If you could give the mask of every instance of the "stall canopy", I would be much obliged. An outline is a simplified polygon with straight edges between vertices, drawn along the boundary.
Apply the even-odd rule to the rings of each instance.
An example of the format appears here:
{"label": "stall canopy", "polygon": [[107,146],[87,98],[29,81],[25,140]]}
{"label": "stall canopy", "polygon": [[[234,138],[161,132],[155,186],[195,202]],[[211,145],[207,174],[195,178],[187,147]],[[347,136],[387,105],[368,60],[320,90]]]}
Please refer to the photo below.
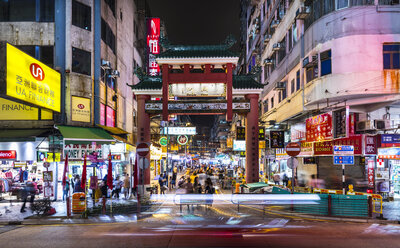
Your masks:
{"label": "stall canopy", "polygon": [[0,130],[0,142],[7,142],[28,141],[35,141],[36,137],[47,137],[47,133],[51,133],[51,129],[8,129],[6,130]]}
{"label": "stall canopy", "polygon": [[62,135],[64,139],[64,144],[90,144],[94,142],[97,144],[110,144],[115,142],[115,139],[109,134],[101,128],[88,128],[82,127],[62,126],[57,126]]}

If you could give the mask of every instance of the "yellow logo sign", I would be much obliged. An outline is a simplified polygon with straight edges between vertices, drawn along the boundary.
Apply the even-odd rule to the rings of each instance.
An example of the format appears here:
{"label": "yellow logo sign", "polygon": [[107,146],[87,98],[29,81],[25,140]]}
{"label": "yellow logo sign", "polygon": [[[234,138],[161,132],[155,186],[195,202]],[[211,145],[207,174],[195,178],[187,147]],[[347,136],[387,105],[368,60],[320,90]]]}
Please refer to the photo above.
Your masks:
{"label": "yellow logo sign", "polygon": [[60,112],[61,104],[61,77],[59,73],[39,61],[35,59],[9,44],[7,44],[7,95],[14,98],[45,108],[55,111]]}
{"label": "yellow logo sign", "polygon": [[21,104],[8,100],[1,98],[0,99],[0,120],[38,120],[38,114],[39,110],[40,109],[29,106]]}
{"label": "yellow logo sign", "polygon": [[71,116],[72,121],[89,122],[91,122],[91,110],[90,99],[80,97],[72,96],[72,104],[71,102],[72,108],[72,118]]}

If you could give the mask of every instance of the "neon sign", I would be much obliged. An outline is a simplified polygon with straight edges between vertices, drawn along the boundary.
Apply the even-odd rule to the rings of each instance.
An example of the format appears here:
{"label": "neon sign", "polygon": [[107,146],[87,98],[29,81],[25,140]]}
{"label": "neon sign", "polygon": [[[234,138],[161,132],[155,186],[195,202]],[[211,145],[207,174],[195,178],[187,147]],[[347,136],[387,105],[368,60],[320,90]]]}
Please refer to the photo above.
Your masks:
{"label": "neon sign", "polygon": [[160,70],[159,66],[156,62],[155,55],[160,53],[160,43],[159,45],[160,37],[160,19],[158,18],[149,18],[147,21],[147,38],[148,60],[148,71],[149,75],[154,76],[160,75],[159,74]]}

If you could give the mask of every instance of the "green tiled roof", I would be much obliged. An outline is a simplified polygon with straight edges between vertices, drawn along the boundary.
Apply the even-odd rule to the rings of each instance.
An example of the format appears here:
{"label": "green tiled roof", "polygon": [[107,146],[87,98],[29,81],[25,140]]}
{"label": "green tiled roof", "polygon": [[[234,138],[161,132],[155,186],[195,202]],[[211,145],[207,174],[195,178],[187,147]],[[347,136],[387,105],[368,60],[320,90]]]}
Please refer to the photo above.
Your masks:
{"label": "green tiled roof", "polygon": [[158,90],[162,89],[162,77],[160,76],[153,76],[155,77],[149,76],[145,76],[138,84],[134,85],[127,85],[129,86],[133,89],[140,90]]}
{"label": "green tiled roof", "polygon": [[[233,88],[236,89],[263,89],[264,86],[256,81],[252,76],[253,75],[233,75]],[[162,77],[160,76],[153,77],[145,76],[138,84],[134,85],[129,85],[132,89],[139,90],[161,90],[162,88]]]}
{"label": "green tiled roof", "polygon": [[254,75],[233,75],[233,88],[236,89],[263,89],[264,86],[256,81],[254,78]]}
{"label": "green tiled roof", "polygon": [[202,46],[191,46],[190,48],[174,49],[170,49],[158,55],[157,58],[202,58],[200,57],[209,58],[227,58],[238,57],[238,54],[235,53],[231,51],[222,49],[214,49],[208,47]]}

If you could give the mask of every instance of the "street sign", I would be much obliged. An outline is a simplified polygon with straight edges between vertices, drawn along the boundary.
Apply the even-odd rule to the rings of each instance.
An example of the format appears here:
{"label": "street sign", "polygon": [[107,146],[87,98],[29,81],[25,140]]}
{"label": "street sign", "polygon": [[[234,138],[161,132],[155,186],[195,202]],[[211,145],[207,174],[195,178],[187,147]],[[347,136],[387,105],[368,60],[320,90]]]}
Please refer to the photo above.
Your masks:
{"label": "street sign", "polygon": [[354,156],[350,156],[344,155],[346,156],[334,156],[334,164],[336,165],[349,164],[353,165],[354,163]]}
{"label": "street sign", "polygon": [[335,145],[334,148],[334,155],[353,155],[354,153],[354,146],[348,145]]}
{"label": "street sign", "polygon": [[287,161],[287,165],[290,169],[294,169],[297,168],[298,164],[299,164],[297,159],[293,157],[290,157]]}
{"label": "street sign", "polygon": [[298,155],[301,151],[301,148],[299,144],[294,142],[289,143],[286,147],[286,153],[290,156],[294,157]]}
{"label": "street sign", "polygon": [[188,136],[186,135],[180,135],[179,137],[178,135],[177,142],[181,145],[186,145],[188,142]]}
{"label": "street sign", "polygon": [[167,137],[164,137],[164,136],[159,139],[159,144],[162,146],[167,146],[168,142]]}
{"label": "street sign", "polygon": [[137,146],[136,151],[137,152],[139,156],[143,157],[147,156],[148,152],[149,154],[150,148],[149,150],[149,145],[145,143],[141,143]]}

